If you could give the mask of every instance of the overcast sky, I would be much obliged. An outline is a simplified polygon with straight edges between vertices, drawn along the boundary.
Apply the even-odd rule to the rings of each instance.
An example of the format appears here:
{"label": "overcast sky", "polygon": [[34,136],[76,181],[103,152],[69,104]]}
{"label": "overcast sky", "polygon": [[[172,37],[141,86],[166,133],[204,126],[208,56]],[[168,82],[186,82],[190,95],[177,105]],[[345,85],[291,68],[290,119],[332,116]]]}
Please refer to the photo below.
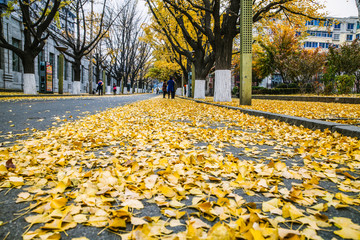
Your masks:
{"label": "overcast sky", "polygon": [[[326,5],[326,9],[327,11],[329,16],[334,17],[342,17],[357,16],[358,14],[355,2],[355,0],[319,0],[317,1],[322,2]],[[147,12],[147,8],[144,0],[140,0],[138,5],[140,10],[144,12],[145,13]]]}
{"label": "overcast sky", "polygon": [[327,10],[329,14],[327,15],[334,17],[342,17],[357,16],[358,14],[355,2],[355,0],[325,0],[325,4],[327,8]]}

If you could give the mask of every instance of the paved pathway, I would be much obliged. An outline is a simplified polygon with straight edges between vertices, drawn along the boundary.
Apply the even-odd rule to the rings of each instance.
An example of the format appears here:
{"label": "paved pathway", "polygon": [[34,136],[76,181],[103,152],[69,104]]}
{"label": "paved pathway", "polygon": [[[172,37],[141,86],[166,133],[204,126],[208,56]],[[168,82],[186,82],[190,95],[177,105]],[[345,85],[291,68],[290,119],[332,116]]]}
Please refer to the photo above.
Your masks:
{"label": "paved pathway", "polygon": [[14,98],[14,100],[8,101],[0,101],[0,143],[19,138],[22,135],[31,132],[31,129],[44,130],[57,125],[60,119],[73,120],[86,115],[91,114],[108,109],[124,105],[133,102],[148,99],[157,96],[154,94],[140,94],[136,95],[108,96],[100,96],[58,97],[46,97],[38,99],[20,98]]}

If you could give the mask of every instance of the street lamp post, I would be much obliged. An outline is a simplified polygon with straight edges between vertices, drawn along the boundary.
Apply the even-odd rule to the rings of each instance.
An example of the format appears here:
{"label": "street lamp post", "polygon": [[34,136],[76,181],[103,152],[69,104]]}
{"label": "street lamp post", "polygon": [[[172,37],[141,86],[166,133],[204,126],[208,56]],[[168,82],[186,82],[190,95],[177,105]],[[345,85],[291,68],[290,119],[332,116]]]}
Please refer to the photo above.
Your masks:
{"label": "street lamp post", "polygon": [[240,40],[241,38],[240,49],[240,105],[251,105],[252,79],[252,16],[253,18],[252,11],[252,0],[240,0],[241,13],[240,30]]}
{"label": "street lamp post", "polygon": [[56,49],[60,52],[58,66],[58,92],[59,94],[63,94],[63,90],[64,72],[64,54],[63,54],[67,49],[67,47],[61,46],[55,46]]}

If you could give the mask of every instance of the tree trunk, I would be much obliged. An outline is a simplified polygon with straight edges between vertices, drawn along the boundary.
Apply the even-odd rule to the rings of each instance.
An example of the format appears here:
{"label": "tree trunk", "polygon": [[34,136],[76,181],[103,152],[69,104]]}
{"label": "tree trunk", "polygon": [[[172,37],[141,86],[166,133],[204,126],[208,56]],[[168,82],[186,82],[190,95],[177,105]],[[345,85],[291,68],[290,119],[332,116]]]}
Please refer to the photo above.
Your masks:
{"label": "tree trunk", "polygon": [[121,93],[124,94],[124,91],[125,79],[126,78],[122,77],[121,82]]}
{"label": "tree trunk", "polygon": [[75,59],[75,62],[73,66],[74,68],[74,75],[73,90],[73,94],[78,95],[80,94],[80,90],[81,70],[81,59]]}
{"label": "tree trunk", "polygon": [[201,57],[196,57],[194,64],[195,68],[195,75],[194,94],[194,98],[199,99],[205,99],[205,86],[206,80],[205,80],[208,73],[205,69],[204,59],[203,56]]}
{"label": "tree trunk", "polygon": [[74,81],[76,81],[80,82],[81,80],[81,60],[79,59],[75,59],[75,62],[73,66],[74,68]]}
{"label": "tree trunk", "polygon": [[232,38],[224,38],[217,41],[215,56],[215,74],[214,97],[214,102],[231,102],[231,68],[232,46]]}
{"label": "tree trunk", "polygon": [[219,39],[216,46],[215,57],[215,66],[216,70],[229,70],[231,69],[232,51],[233,39],[228,38],[230,39],[223,38],[225,39]]}
{"label": "tree trunk", "polygon": [[24,80],[23,85],[24,93],[27,94],[35,95],[37,94],[36,83],[35,75],[34,60],[34,56],[33,58],[30,54],[29,56],[25,56],[22,58],[22,62],[24,70],[24,74],[23,78]]}

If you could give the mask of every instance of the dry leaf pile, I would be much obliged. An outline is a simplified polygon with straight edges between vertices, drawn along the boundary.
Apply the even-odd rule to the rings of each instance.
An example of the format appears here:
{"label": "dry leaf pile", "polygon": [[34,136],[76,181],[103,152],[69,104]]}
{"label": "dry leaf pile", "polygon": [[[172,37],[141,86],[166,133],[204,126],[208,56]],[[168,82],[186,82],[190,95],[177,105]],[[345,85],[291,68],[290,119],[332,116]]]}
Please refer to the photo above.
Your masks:
{"label": "dry leaf pile", "polygon": [[[326,103],[324,102],[312,102],[290,101],[273,100],[253,99],[251,106],[240,105],[241,108],[245,108],[262,111],[288,115],[307,118],[312,119],[318,119],[335,122],[346,124],[351,124],[360,125],[360,108],[359,104]],[[216,102],[217,104],[228,105],[232,106],[239,107],[239,99],[232,99],[232,102]],[[213,98],[208,97],[204,100],[211,102],[213,102]]]}
{"label": "dry leaf pile", "polygon": [[360,202],[359,194],[360,142],[356,139],[329,132],[313,131],[262,118],[250,116],[234,111],[178,99],[172,100],[157,98],[113,109],[72,122],[68,122],[56,129],[35,133],[33,138],[17,145],[0,149],[0,189],[21,188],[22,192],[18,195],[17,202],[29,202],[22,216],[29,224],[22,239],[60,239],[62,234],[80,224],[99,227],[99,235],[105,230],[121,235],[123,239],[293,239],[320,239],[328,235],[360,240],[360,226],[358,220],[340,216],[339,210],[358,213]]}

